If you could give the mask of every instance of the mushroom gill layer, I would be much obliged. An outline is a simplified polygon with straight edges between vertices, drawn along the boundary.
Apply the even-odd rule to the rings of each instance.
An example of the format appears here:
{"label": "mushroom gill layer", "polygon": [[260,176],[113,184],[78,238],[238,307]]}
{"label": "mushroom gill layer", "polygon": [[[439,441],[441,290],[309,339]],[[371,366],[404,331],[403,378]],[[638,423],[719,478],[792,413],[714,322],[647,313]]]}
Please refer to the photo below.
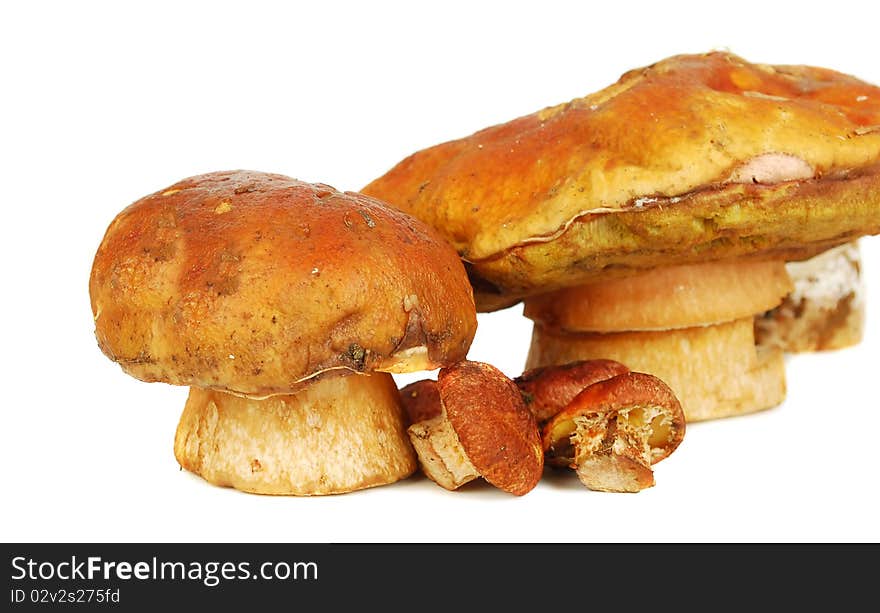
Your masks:
{"label": "mushroom gill layer", "polygon": [[380,373],[369,375],[333,376],[317,380],[296,394],[275,396],[260,400],[192,387],[176,432],[173,450],[180,465],[211,483],[254,493],[278,495],[318,495],[342,493],[391,483],[409,476],[417,467],[416,459],[407,437],[399,393],[391,375]]}

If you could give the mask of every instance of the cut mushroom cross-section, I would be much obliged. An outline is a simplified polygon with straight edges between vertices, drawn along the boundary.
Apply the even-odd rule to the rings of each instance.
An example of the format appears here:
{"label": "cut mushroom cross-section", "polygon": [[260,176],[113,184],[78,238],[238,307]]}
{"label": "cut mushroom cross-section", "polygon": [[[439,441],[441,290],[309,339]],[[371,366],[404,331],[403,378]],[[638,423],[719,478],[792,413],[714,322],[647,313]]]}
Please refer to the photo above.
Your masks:
{"label": "cut mushroom cross-section", "polygon": [[593,490],[623,492],[637,492],[654,485],[652,465],[669,456],[682,441],[685,430],[685,418],[676,396],[660,379],[646,373],[630,372],[591,385],[575,397],[568,406],[547,423],[543,431],[543,444],[549,463],[575,468],[582,484]]}

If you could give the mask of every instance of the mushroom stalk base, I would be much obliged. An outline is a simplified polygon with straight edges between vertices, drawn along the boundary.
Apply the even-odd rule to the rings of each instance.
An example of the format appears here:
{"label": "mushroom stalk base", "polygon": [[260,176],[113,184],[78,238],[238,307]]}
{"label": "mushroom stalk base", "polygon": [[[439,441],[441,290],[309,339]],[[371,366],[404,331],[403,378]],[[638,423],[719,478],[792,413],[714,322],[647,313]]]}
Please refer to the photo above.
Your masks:
{"label": "mushroom stalk base", "polygon": [[316,381],[298,393],[258,400],[192,387],[175,435],[174,453],[181,466],[213,484],[261,494],[286,495],[318,495],[342,493],[391,483],[411,475],[418,465],[406,434],[399,394],[391,375],[380,373],[369,375],[334,376]]}

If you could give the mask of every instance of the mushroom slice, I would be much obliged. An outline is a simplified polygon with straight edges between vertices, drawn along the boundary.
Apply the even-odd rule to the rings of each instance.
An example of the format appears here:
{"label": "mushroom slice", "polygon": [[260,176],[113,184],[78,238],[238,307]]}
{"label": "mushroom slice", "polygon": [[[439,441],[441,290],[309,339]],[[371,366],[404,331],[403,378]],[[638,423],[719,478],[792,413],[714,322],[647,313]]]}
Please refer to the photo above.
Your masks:
{"label": "mushroom slice", "polygon": [[535,416],[540,425],[557,414],[570,403],[573,398],[589,385],[628,372],[629,368],[620,362],[606,359],[592,359],[572,362],[561,365],[539,367],[528,370],[514,380],[521,392],[527,407]]}
{"label": "mushroom slice", "polygon": [[667,457],[678,447],[685,433],[685,418],[679,402],[668,386],[655,376],[631,371],[591,385],[575,397],[568,406],[547,423],[543,430],[543,445],[549,463],[574,468],[583,484],[591,490],[619,492],[637,492],[655,484],[651,465]]}
{"label": "mushroom slice", "polygon": [[534,416],[526,407],[517,386],[495,367],[481,362],[463,361],[440,371],[436,385],[439,408],[436,415],[411,425],[407,431],[425,474],[443,488],[454,490],[480,476],[496,487],[515,495],[524,495],[536,486],[542,474],[544,457],[537,425]]}

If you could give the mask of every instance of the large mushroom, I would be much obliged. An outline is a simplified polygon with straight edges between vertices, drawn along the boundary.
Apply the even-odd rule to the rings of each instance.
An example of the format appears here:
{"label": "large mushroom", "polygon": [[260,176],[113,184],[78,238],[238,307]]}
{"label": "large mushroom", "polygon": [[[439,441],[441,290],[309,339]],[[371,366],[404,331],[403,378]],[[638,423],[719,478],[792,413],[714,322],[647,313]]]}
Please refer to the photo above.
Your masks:
{"label": "large mushroom", "polygon": [[418,466],[406,433],[400,398],[391,374],[434,369],[464,359],[476,330],[476,318],[471,288],[457,255],[430,227],[372,198],[274,174],[232,170],[188,178],[133,203],[112,221],[96,254],[89,283],[98,346],[127,373],[139,379],[191,387],[175,438],[174,451],[180,465],[213,483],[256,493],[306,495],[339,493],[390,483],[410,475]]}
{"label": "large mushroom", "polygon": [[[783,359],[777,347],[755,347],[754,317],[778,306],[790,286],[784,266],[787,261],[802,260],[864,235],[880,233],[880,88],[839,72],[817,67],[756,65],[727,52],[677,56],[625,73],[618,82],[598,92],[414,153],[362,189],[438,227],[466,262],[480,311],[491,311],[525,301],[525,310],[536,322],[527,368],[589,358],[611,358],[664,379],[679,397],[689,421],[734,415],[775,406],[785,397]],[[604,303],[599,310],[585,302],[602,296],[604,284],[627,278],[628,289],[675,317],[673,322],[642,321],[653,310],[630,299],[626,309]],[[689,305],[678,298],[696,291],[701,301]]]}

